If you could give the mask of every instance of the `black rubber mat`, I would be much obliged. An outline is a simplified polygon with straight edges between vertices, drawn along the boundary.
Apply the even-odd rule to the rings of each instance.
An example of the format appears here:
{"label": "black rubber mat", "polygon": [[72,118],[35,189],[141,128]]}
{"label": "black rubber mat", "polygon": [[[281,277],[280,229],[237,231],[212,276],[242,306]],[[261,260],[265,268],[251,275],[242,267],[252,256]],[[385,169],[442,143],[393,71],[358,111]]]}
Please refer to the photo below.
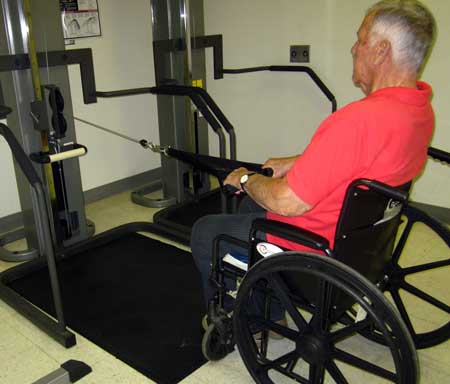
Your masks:
{"label": "black rubber mat", "polygon": [[[69,257],[58,263],[65,314],[68,326],[135,369],[158,383],[167,384],[177,383],[206,362],[201,352],[201,318],[205,311],[201,290],[200,278],[189,253],[138,234],[132,233],[103,245]],[[49,314],[54,313],[47,270],[43,269],[14,282],[9,286]]]}
{"label": "black rubber mat", "polygon": [[[170,228],[178,232],[179,236],[176,240],[188,246],[190,240],[192,227],[198,219],[206,215],[219,214],[223,213],[221,191],[217,189],[204,193],[198,201],[191,201],[174,205],[159,211],[153,216],[154,222],[166,228]],[[233,212],[233,205],[237,208],[242,200],[247,195],[241,194],[235,196],[235,202],[229,197],[226,203],[228,206],[228,213]]]}
{"label": "black rubber mat", "polygon": [[218,214],[222,213],[220,191],[213,191],[215,192],[205,194],[200,201],[191,201],[187,203],[181,204],[161,210],[155,214],[155,222],[172,222],[177,225],[186,227],[191,229],[196,220],[204,216],[210,214]]}

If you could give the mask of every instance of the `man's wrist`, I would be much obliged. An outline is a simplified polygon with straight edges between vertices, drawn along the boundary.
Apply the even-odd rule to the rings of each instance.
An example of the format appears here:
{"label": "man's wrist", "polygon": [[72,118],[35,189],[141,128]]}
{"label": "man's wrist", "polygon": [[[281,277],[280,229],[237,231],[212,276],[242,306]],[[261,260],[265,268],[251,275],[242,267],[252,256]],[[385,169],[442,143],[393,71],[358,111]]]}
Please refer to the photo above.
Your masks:
{"label": "man's wrist", "polygon": [[257,174],[254,172],[250,172],[246,173],[240,177],[240,184],[241,190],[245,191],[245,186],[247,183],[250,177],[251,176]]}

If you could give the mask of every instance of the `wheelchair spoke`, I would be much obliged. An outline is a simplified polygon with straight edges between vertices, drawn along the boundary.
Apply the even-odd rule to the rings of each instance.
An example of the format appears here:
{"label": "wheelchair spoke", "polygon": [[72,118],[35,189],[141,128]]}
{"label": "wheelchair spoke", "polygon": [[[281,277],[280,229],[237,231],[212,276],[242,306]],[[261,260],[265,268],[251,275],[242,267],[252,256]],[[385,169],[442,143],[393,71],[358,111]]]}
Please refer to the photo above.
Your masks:
{"label": "wheelchair spoke", "polygon": [[273,367],[274,370],[280,373],[281,373],[297,382],[303,384],[310,384],[310,381],[291,371],[289,371],[283,367],[277,366],[278,367]]}
{"label": "wheelchair spoke", "polygon": [[397,265],[406,243],[407,239],[408,238],[412,228],[413,224],[409,219],[404,229],[396,246],[393,252],[392,259],[393,264]]}
{"label": "wheelchair spoke", "polygon": [[299,337],[299,333],[296,331],[287,327],[283,326],[271,321],[270,321],[268,322],[267,323],[267,327],[269,330],[274,332],[286,338],[294,341]]}
{"label": "wheelchair spoke", "polygon": [[332,361],[327,364],[326,369],[331,376],[337,384],[349,384],[349,383],[343,375],[341,371],[333,361]]}
{"label": "wheelchair spoke", "polygon": [[297,357],[293,359],[287,364],[286,369],[291,372],[293,371],[297,364],[300,358],[301,357]]}
{"label": "wheelchair spoke", "polygon": [[[310,382],[297,374],[293,371],[299,359],[299,354],[295,351],[291,351],[291,352],[272,361],[268,361],[265,357],[264,361],[260,361],[260,368],[267,374],[270,370],[274,370],[283,374],[293,379],[297,382],[306,384],[310,383]],[[282,366],[286,363],[286,367]]]}
{"label": "wheelchair spoke", "polygon": [[404,268],[402,270],[402,275],[405,276],[416,273],[421,272],[423,272],[439,268],[441,267],[450,266],[450,258],[449,260],[445,260],[427,263],[428,264],[423,264],[416,266]]}
{"label": "wheelchair spoke", "polygon": [[333,332],[329,335],[331,342],[336,343],[341,341],[366,328],[374,324],[373,320],[369,319],[365,319],[365,320],[357,322],[354,323],[348,326],[346,326],[338,330]]}
{"label": "wheelchair spoke", "polygon": [[322,384],[325,371],[324,367],[318,364],[311,364],[309,370],[309,375],[310,383],[313,384]]}
{"label": "wheelchair spoke", "polygon": [[291,340],[295,340],[299,337],[299,333],[296,331],[287,327],[282,326],[274,322],[259,316],[250,316],[250,314],[247,318],[249,324],[253,324],[257,325],[264,326],[266,330],[274,331],[284,337]]}
{"label": "wheelchair spoke", "polygon": [[398,290],[392,290],[388,291],[390,292],[395,303],[400,313],[403,320],[406,324],[411,333],[415,333],[414,330],[411,320],[404,305]]}
{"label": "wheelchair spoke", "polygon": [[276,367],[281,366],[287,363],[289,368],[290,364],[290,363],[294,361],[294,362],[298,361],[299,357],[298,353],[294,350],[268,363],[264,364],[265,369],[272,369]]}
{"label": "wheelchair spoke", "polygon": [[307,322],[292,302],[288,294],[289,290],[287,286],[281,277],[278,273],[272,273],[270,277],[270,281],[271,285],[274,289],[276,295],[283,305],[300,331],[308,326]]}
{"label": "wheelchair spoke", "polygon": [[315,311],[311,320],[311,324],[318,329],[322,331],[328,331],[330,319],[331,297],[332,286],[327,282],[325,280],[321,280],[319,286],[317,297],[318,297],[317,304]]}
{"label": "wheelchair spoke", "polygon": [[335,349],[335,358],[345,363],[373,374],[387,379],[393,382],[397,382],[397,375],[381,367],[364,360],[356,356],[350,354],[344,351],[339,349]]}
{"label": "wheelchair spoke", "polygon": [[434,298],[428,294],[406,282],[402,282],[400,285],[401,288],[425,301],[430,304],[440,309],[445,312],[450,313],[450,306]]}

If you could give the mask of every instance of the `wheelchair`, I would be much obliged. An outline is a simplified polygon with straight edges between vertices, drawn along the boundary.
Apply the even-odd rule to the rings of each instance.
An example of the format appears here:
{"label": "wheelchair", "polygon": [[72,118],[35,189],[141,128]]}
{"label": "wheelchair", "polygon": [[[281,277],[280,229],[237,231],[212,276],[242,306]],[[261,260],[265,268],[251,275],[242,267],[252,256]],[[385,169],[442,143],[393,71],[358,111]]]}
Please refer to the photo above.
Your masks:
{"label": "wheelchair", "polygon": [[[330,248],[328,240],[312,232],[286,224],[265,219],[256,219],[253,224],[248,243],[223,235],[218,236],[214,241],[211,280],[218,289],[208,308],[208,327],[203,337],[202,350],[208,360],[219,360],[232,351],[236,345],[247,369],[256,383],[312,383],[389,382],[410,384],[419,382],[420,376],[416,349],[434,346],[450,339],[450,298],[440,291],[437,298],[426,292],[433,279],[415,280],[416,276],[437,272],[439,276],[442,268],[450,266],[450,232],[448,227],[408,202],[409,183],[396,189],[374,180],[358,179],[351,183],[347,190],[338,222],[334,247]],[[407,239],[415,225],[425,225],[432,231],[443,245],[442,254],[436,260],[415,262],[403,261]],[[263,258],[257,250],[263,232],[293,241],[312,249],[315,253],[284,251]],[[219,249],[222,242],[248,248],[248,271],[219,258]],[[227,289],[225,283],[226,277],[240,281],[233,312],[226,312],[224,305]],[[285,313],[288,320],[284,325],[273,320],[273,313],[277,308]],[[427,315],[433,311],[439,313],[437,323],[427,322]],[[418,307],[423,307],[419,324],[412,314]],[[273,334],[282,335],[282,340],[274,340]]]}

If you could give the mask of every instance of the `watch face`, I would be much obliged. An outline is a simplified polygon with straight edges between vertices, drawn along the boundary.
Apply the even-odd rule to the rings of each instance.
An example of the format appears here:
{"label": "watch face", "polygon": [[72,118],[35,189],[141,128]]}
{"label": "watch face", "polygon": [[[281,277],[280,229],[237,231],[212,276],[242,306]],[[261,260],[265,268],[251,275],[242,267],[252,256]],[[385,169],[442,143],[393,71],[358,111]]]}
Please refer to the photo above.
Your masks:
{"label": "watch face", "polygon": [[248,180],[248,176],[249,178],[248,174],[243,174],[245,175],[241,176],[240,181],[241,184],[243,184],[247,182]]}

